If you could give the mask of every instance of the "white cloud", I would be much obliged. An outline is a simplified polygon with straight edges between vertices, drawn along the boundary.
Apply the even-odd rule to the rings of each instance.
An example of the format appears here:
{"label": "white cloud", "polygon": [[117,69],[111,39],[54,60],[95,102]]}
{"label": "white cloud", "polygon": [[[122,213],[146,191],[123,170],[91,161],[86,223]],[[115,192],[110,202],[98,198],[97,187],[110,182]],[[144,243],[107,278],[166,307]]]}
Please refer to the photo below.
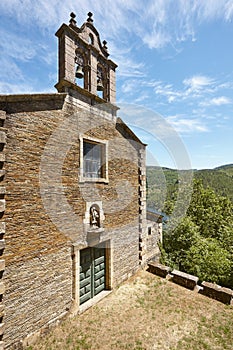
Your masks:
{"label": "white cloud", "polygon": [[227,97],[223,96],[219,97],[216,97],[205,101],[200,103],[201,106],[220,106],[230,104],[232,103],[232,100]]}
{"label": "white cloud", "polygon": [[135,80],[128,80],[124,82],[121,88],[123,93],[128,94],[135,92],[135,84],[137,84],[137,81]]}
{"label": "white cloud", "polygon": [[171,41],[171,38],[169,34],[164,32],[159,29],[154,29],[152,33],[146,33],[143,38],[142,37],[144,43],[147,44],[150,49],[154,49],[152,48],[158,49],[162,48]]}
{"label": "white cloud", "polygon": [[23,74],[21,70],[15,62],[10,58],[4,55],[3,54],[1,58],[0,56],[0,68],[1,66],[0,73],[0,79],[4,81],[9,81],[7,80],[16,81],[23,80]]}
{"label": "white cloud", "polygon": [[7,83],[0,81],[0,94],[19,94],[30,93],[34,92],[33,89],[33,87],[25,83]]}
{"label": "white cloud", "polygon": [[214,83],[213,79],[210,78],[206,76],[201,75],[197,75],[190,78],[184,80],[183,83],[188,89],[189,92],[197,92],[210,86]]}
{"label": "white cloud", "polygon": [[[122,84],[122,92],[126,97],[135,103],[147,100],[147,105],[154,109],[162,106],[166,106],[166,110],[171,112],[174,107],[182,113],[184,110],[184,102],[186,106],[185,114],[187,114],[194,116],[199,119],[207,121],[208,120],[216,119],[216,111],[208,107],[228,105],[232,103],[232,99],[220,94],[225,92],[225,88],[229,89],[229,86],[221,81],[220,84],[218,77],[211,77],[203,75],[192,75],[194,76],[184,79],[180,84],[181,88],[177,89],[172,83],[154,80],[148,80],[143,77],[143,79],[131,79],[125,80]],[[196,130],[200,125],[200,130],[202,130],[202,126],[193,121]],[[154,99],[151,92],[154,91]],[[187,123],[182,121],[182,124]]]}
{"label": "white cloud", "polygon": [[233,1],[231,0],[230,0],[226,3],[225,8],[225,17],[227,21],[231,20],[233,16]]}
{"label": "white cloud", "polygon": [[[45,92],[43,89],[39,89],[35,90],[34,86],[26,82],[7,83],[2,81],[0,81],[0,94],[22,94],[45,93]],[[47,93],[54,93],[56,92],[54,88],[53,87],[51,88],[46,90],[46,94]]]}
{"label": "white cloud", "polygon": [[115,54],[114,59],[117,63],[119,68],[118,67],[117,74],[118,76],[127,77],[134,77],[136,78],[145,76],[144,69],[144,65],[143,63],[134,61],[133,58],[127,57],[127,55],[116,55]]}
{"label": "white cloud", "polygon": [[[134,41],[134,45],[146,44],[149,48],[161,48],[167,45],[191,39],[195,41],[195,33],[199,22],[221,19],[226,21],[233,18],[233,0],[193,0],[192,2],[184,0],[166,0],[147,0],[146,4],[142,2],[133,0],[116,0],[112,3],[108,0],[97,1],[91,0],[82,1],[64,0],[39,0],[35,1],[29,0],[0,0],[0,12],[4,15],[12,16],[14,23],[20,22],[24,27],[24,36],[33,27],[34,31],[38,28],[41,36],[39,43],[26,39],[20,34],[12,34],[5,32],[1,35],[4,45],[3,49],[14,61],[17,68],[17,60],[25,62],[36,57],[44,61],[49,65],[56,61],[57,50],[52,51],[47,38],[53,35],[55,30],[64,22],[69,23],[69,12],[74,11],[77,15],[76,19],[78,27],[86,20],[88,11],[92,10],[94,22],[100,33],[105,33],[106,37],[100,38],[109,40],[110,58],[117,62],[119,66],[117,72],[118,76],[127,77],[144,77],[146,73],[145,65],[139,59],[134,57],[135,49],[130,40],[133,35],[137,35],[138,40]],[[178,90],[168,83],[158,82],[154,85],[155,94],[165,98],[169,103],[190,98],[198,97],[200,92],[213,92],[215,82],[210,78],[200,74],[183,80],[184,87]],[[129,83],[125,83],[124,89],[129,89]]]}
{"label": "white cloud", "polygon": [[201,121],[197,119],[191,118],[187,119],[183,117],[185,116],[174,115],[176,116],[170,116],[166,118],[166,119],[177,132],[185,134],[195,132],[206,132],[209,130],[208,129],[205,124]]}
{"label": "white cloud", "polygon": [[5,55],[7,54],[11,58],[26,62],[27,61],[33,58],[36,54],[35,44],[33,44],[30,40],[26,39],[21,36],[12,33],[8,33],[8,32],[4,30],[0,30],[0,35],[1,39],[0,44],[1,53]]}
{"label": "white cloud", "polygon": [[211,104],[214,105],[218,106],[223,105],[230,104],[233,102],[230,99],[224,96],[219,97],[215,98],[214,98],[211,100],[210,101]]}
{"label": "white cloud", "polygon": [[156,85],[155,84],[154,91],[156,95],[158,95],[166,97],[168,102],[170,103],[175,101],[178,98],[182,96],[182,93],[178,91],[174,90],[172,84],[166,84],[160,83]]}
{"label": "white cloud", "polygon": [[200,93],[202,95],[206,93],[214,92],[215,86],[216,85],[213,79],[209,77],[202,75],[195,75],[194,77],[188,78],[183,81],[184,88],[179,90],[175,89],[173,85],[169,83],[165,83],[160,81],[149,82],[147,85],[153,87],[155,94],[166,98],[167,102],[171,103],[177,101],[182,101],[186,99],[191,99],[200,97]]}
{"label": "white cloud", "polygon": [[57,27],[64,21],[67,23],[69,19],[69,12],[74,11],[77,15],[77,24],[80,25],[86,18],[86,13],[91,10],[94,14],[94,21],[101,32],[106,33],[109,39],[116,41],[124,41],[125,33],[135,33],[149,48],[160,48],[169,44],[190,39],[195,41],[195,33],[199,22],[211,21],[218,19],[225,21],[230,21],[233,17],[233,7],[232,0],[207,0],[209,1],[197,0],[190,1],[182,0],[170,0],[166,1],[162,0],[147,0],[146,5],[144,2],[132,0],[116,0],[113,2],[106,0],[99,1],[93,0],[80,1],[65,0],[37,0],[36,2],[31,0],[1,0],[0,5],[0,13],[11,15],[14,20],[28,26],[37,26],[44,29]]}
{"label": "white cloud", "polygon": [[213,20],[221,18],[226,21],[228,21],[232,19],[233,13],[233,7],[232,0],[210,0],[206,1],[200,0],[196,0],[195,3],[194,10],[196,13],[200,21],[202,21]]}

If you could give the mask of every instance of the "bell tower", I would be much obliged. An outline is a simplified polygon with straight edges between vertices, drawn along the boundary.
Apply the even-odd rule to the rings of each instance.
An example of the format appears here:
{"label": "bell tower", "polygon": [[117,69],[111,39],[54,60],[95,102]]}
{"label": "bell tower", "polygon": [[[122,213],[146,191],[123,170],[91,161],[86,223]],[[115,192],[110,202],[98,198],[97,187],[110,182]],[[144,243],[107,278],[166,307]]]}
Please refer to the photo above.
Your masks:
{"label": "bell tower", "polygon": [[59,81],[55,86],[59,92],[66,92],[71,93],[75,91],[86,96],[91,98],[91,101],[102,102],[107,102],[114,105],[116,101],[116,93],[115,70],[118,66],[108,58],[109,55],[106,41],[101,42],[99,34],[93,24],[92,12],[89,12],[86,22],[79,28],[76,23],[76,15],[72,12],[70,15],[69,25],[63,24],[56,33],[59,40]]}

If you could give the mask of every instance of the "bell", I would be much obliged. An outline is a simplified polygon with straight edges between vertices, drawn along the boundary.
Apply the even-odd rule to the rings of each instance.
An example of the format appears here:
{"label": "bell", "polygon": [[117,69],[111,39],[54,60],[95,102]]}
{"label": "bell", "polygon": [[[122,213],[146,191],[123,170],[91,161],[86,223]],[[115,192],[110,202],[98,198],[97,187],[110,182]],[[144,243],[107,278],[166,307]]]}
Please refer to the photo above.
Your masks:
{"label": "bell", "polygon": [[76,69],[76,73],[75,74],[76,78],[81,79],[85,76],[84,75],[82,67],[79,65],[78,65]]}
{"label": "bell", "polygon": [[103,80],[99,78],[97,81],[97,91],[103,91],[104,89],[102,81]]}

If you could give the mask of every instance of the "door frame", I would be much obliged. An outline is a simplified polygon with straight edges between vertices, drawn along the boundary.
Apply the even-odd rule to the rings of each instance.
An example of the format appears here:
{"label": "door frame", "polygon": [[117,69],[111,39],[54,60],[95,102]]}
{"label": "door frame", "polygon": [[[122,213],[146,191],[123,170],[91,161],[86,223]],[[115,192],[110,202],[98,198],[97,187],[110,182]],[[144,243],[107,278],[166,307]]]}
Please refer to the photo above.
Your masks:
{"label": "door frame", "polygon": [[[80,288],[80,282],[79,278],[80,274],[80,250],[82,250],[89,247],[83,245],[77,244],[73,244],[72,247],[72,296],[73,304],[71,312],[75,315],[79,310],[80,304],[79,300]],[[112,253],[111,240],[107,240],[107,241],[102,242],[98,245],[105,249],[105,285],[105,289],[107,290],[111,290],[112,288]],[[82,304],[83,305],[86,303]]]}

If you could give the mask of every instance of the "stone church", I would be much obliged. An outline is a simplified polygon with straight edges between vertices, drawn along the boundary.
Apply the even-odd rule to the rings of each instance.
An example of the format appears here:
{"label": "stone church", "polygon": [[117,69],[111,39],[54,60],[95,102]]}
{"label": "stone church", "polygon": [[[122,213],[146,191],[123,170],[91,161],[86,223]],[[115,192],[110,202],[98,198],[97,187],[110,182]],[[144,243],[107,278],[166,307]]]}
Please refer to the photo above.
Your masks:
{"label": "stone church", "polygon": [[0,229],[1,270],[0,293],[0,349],[20,349],[36,334],[67,314],[78,313],[105,295],[143,266],[158,253],[157,241],[160,223],[153,224],[153,229],[149,228],[146,212],[146,172],[145,157],[146,147],[125,123],[116,115],[121,113],[116,105],[116,88],[115,77],[117,66],[109,57],[106,41],[101,42],[99,34],[94,25],[91,12],[82,27],[77,26],[75,13],[71,13],[69,24],[63,24],[56,33],[59,47],[59,77],[56,85],[57,93],[6,95],[0,95],[0,162],[1,166],[0,207],[1,214]]}

